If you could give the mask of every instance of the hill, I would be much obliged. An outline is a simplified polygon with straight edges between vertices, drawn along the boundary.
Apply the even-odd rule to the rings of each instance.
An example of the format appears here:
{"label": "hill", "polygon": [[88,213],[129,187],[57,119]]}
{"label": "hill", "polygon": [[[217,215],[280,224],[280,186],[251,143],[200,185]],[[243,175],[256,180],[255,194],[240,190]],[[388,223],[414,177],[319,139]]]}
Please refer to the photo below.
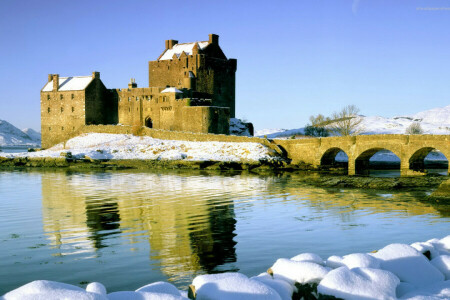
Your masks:
{"label": "hill", "polygon": [[[407,128],[412,122],[419,122],[425,134],[450,134],[450,105],[447,106],[442,108],[436,108],[421,112],[408,116],[399,116],[391,118],[387,118],[378,116],[360,116],[363,120],[360,128],[364,134],[404,134]],[[286,138],[295,135],[302,135],[304,132],[304,127],[294,129],[264,129],[255,131],[255,136],[262,136],[267,135],[268,138]]]}
{"label": "hill", "polygon": [[0,119],[0,147],[40,147],[41,140],[40,137],[40,133],[28,128],[23,131],[6,121]]}

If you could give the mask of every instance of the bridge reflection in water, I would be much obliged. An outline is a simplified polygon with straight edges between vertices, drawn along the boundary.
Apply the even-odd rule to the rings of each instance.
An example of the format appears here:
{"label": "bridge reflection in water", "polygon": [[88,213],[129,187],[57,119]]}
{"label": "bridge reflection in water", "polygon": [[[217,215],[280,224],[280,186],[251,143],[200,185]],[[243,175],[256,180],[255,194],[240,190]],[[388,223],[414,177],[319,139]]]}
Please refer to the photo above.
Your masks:
{"label": "bridge reflection in water", "polygon": [[447,161],[446,165],[447,173],[450,167],[448,163],[450,156],[450,135],[360,135],[358,136],[315,138],[290,140],[274,140],[274,142],[283,148],[293,163],[297,163],[302,162],[317,167],[332,165],[336,163],[336,155],[342,151],[348,156],[348,175],[365,174],[370,167],[370,158],[376,153],[382,150],[388,150],[395,154],[400,160],[400,176],[417,175],[423,174],[426,169],[425,159],[430,152],[438,150],[446,157]]}

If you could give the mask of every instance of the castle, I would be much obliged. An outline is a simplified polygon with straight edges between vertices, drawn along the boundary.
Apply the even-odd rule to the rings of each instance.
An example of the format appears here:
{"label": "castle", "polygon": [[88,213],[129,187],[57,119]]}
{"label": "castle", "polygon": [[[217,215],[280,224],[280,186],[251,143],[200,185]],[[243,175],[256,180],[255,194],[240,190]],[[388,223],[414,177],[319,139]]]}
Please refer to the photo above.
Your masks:
{"label": "castle", "polygon": [[211,33],[208,41],[179,44],[177,40],[165,40],[165,49],[156,61],[149,61],[149,87],[138,88],[133,78],[125,89],[107,89],[101,80],[99,72],[93,72],[91,76],[60,77],[56,74],[48,74],[48,80],[40,94],[42,147],[47,148],[71,138],[84,125],[117,124],[135,126],[144,126],[157,129],[203,133],[229,134],[229,119],[235,117],[235,74],[238,60],[227,58],[219,46],[219,36]]}

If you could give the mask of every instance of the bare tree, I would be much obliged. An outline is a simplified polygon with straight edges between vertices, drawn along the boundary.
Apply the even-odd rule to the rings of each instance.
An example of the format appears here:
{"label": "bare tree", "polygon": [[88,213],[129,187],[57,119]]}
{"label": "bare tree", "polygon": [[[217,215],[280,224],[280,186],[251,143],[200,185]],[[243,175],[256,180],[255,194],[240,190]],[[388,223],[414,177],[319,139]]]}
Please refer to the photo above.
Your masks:
{"label": "bare tree", "polygon": [[334,132],[342,136],[355,135],[361,134],[364,130],[360,126],[363,120],[358,114],[360,109],[354,105],[346,105],[341,111],[333,113],[330,123],[327,127]]}
{"label": "bare tree", "polygon": [[329,122],[329,118],[327,118],[321,114],[316,115],[318,116],[311,116],[309,117],[310,123],[306,125],[304,130],[304,134],[308,136],[323,137],[329,136],[329,132],[325,127]]}
{"label": "bare tree", "polygon": [[407,127],[405,133],[410,135],[413,134],[423,134],[424,131],[423,130],[419,122],[413,122]]}

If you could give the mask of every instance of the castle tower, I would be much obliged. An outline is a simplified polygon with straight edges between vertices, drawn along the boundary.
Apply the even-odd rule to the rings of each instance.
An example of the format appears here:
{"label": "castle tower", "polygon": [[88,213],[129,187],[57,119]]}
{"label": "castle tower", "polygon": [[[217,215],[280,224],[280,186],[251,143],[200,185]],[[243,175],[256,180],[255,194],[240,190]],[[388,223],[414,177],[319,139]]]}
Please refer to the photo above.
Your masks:
{"label": "castle tower", "polygon": [[210,34],[208,40],[204,41],[180,44],[175,40],[167,40],[165,43],[165,49],[157,60],[149,62],[149,87],[162,87],[169,86],[181,89],[185,88],[192,90],[212,99],[212,105],[220,107],[230,107],[230,117],[235,117],[235,75],[237,64],[237,60],[227,58],[219,46],[219,36],[215,34]]}

